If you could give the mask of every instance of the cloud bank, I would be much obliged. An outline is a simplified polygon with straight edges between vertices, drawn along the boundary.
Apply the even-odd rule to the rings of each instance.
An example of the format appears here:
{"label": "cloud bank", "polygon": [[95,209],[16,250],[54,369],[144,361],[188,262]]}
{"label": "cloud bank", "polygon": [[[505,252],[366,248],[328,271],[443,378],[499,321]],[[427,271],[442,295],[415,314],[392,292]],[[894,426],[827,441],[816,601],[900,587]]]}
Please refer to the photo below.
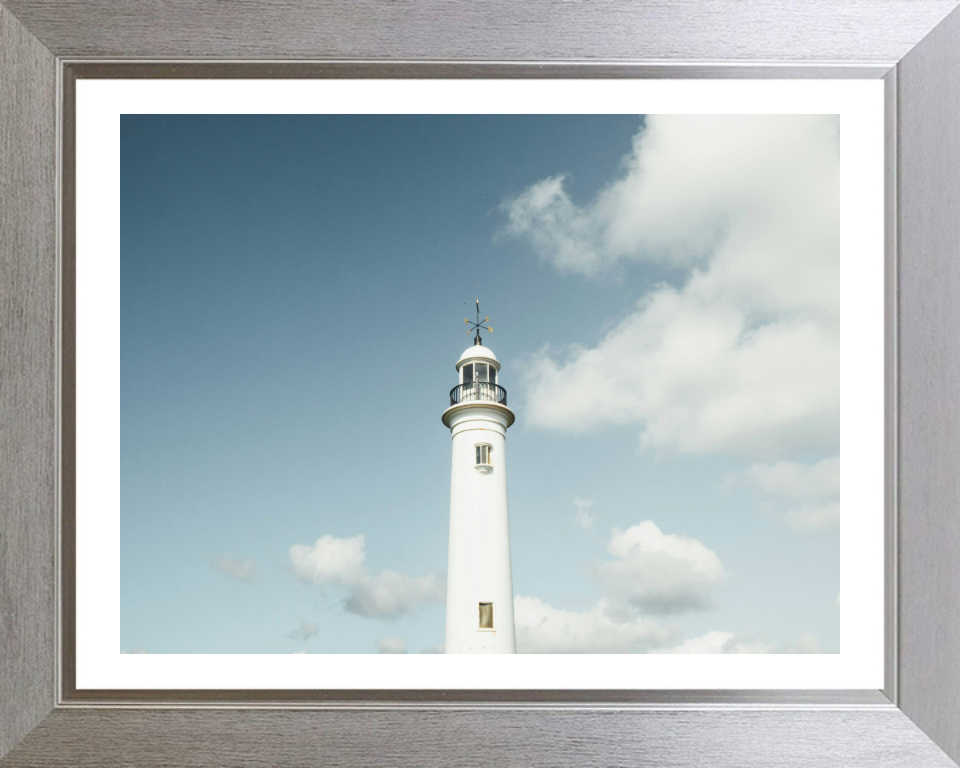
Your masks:
{"label": "cloud bank", "polygon": [[682,453],[732,452],[748,455],[770,455],[798,449],[834,448],[839,435],[839,125],[833,116],[656,116],[650,116],[636,138],[623,175],[585,206],[577,206],[566,191],[564,176],[545,178],[502,206],[508,233],[528,241],[541,258],[562,272],[594,277],[630,261],[658,262],[680,271],[684,278],[676,285],[655,286],[594,348],[570,347],[561,354],[546,347],[528,360],[524,377],[528,421],[542,427],[580,431],[606,424],[639,424],[642,443]]}
{"label": "cloud bank", "polygon": [[763,633],[712,630],[694,638],[684,638],[679,626],[663,622],[662,616],[708,610],[714,606],[712,592],[725,578],[726,574],[719,557],[699,540],[684,536],[663,533],[652,521],[646,521],[625,530],[613,529],[607,550],[616,558],[595,567],[593,573],[604,586],[604,594],[591,608],[581,611],[557,609],[536,596],[515,596],[515,616],[518,653],[666,653],[705,654],[826,653],[814,633],[804,632],[792,642],[778,645],[769,641]]}
{"label": "cloud bank", "polygon": [[377,575],[369,574],[364,566],[365,554],[365,536],[361,534],[350,538],[338,538],[325,534],[311,546],[296,544],[289,549],[290,562],[296,576],[302,580],[319,585],[343,585],[349,590],[343,604],[346,611],[368,617],[395,617],[425,605],[441,603],[445,600],[445,579],[436,575],[414,577],[386,570]]}

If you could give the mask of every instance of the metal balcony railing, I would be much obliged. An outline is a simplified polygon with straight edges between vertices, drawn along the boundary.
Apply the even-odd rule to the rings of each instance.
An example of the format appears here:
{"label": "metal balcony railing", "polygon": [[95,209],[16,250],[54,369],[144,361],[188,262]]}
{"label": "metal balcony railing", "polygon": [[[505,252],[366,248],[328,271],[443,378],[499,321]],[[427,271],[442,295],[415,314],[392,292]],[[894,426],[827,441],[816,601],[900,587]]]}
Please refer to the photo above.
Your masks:
{"label": "metal balcony railing", "polygon": [[455,387],[450,391],[450,406],[462,403],[479,401],[496,403],[507,406],[507,393],[504,388],[496,384],[484,382],[474,382],[467,384],[462,384]]}

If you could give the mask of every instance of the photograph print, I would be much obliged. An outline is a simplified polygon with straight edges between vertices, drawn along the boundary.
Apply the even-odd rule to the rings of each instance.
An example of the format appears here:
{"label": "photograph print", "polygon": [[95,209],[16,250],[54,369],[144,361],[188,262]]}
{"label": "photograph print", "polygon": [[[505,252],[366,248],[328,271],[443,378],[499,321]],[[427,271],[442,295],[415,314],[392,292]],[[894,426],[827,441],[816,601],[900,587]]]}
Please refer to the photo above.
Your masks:
{"label": "photograph print", "polygon": [[840,648],[840,125],[838,115],[127,115],[121,117],[121,652],[157,654],[838,654]]}

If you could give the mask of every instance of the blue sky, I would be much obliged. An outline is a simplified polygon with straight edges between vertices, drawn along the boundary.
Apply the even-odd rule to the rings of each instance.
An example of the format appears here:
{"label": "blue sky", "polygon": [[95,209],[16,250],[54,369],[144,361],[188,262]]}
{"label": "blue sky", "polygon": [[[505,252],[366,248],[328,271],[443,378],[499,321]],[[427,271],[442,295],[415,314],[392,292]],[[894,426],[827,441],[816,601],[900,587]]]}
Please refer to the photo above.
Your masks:
{"label": "blue sky", "polygon": [[[495,331],[484,338],[503,364],[501,378],[517,416],[507,442],[513,571],[520,652],[839,651],[839,379],[835,369],[839,206],[831,195],[838,165],[834,118],[669,118],[623,116],[125,116],[121,121],[121,649],[154,653],[357,653],[436,649],[445,634],[442,602],[399,593],[420,577],[442,578],[446,568],[451,438],[440,420],[467,337],[463,321],[478,297]],[[323,578],[306,578],[290,551],[327,537],[346,542],[362,535],[362,579],[326,563]],[[390,582],[398,592],[363,615],[350,608],[350,597]]]}

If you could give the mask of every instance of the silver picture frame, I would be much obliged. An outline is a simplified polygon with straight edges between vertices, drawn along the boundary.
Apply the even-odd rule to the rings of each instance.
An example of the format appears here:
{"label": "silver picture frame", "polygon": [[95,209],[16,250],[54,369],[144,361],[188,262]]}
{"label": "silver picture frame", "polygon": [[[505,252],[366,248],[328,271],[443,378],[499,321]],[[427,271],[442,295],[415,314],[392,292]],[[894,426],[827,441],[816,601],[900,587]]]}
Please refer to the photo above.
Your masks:
{"label": "silver picture frame", "polygon": [[[89,0],[85,3],[0,0],[0,766],[113,765],[438,765],[459,764],[713,766],[955,766],[960,757],[960,271],[960,17],[957,0],[826,0],[822,2],[655,0],[586,2],[427,0],[404,3],[372,1]],[[83,77],[778,77],[883,78],[886,90],[886,670],[882,691],[86,691],[76,689],[73,661],[73,233],[73,87]]]}

